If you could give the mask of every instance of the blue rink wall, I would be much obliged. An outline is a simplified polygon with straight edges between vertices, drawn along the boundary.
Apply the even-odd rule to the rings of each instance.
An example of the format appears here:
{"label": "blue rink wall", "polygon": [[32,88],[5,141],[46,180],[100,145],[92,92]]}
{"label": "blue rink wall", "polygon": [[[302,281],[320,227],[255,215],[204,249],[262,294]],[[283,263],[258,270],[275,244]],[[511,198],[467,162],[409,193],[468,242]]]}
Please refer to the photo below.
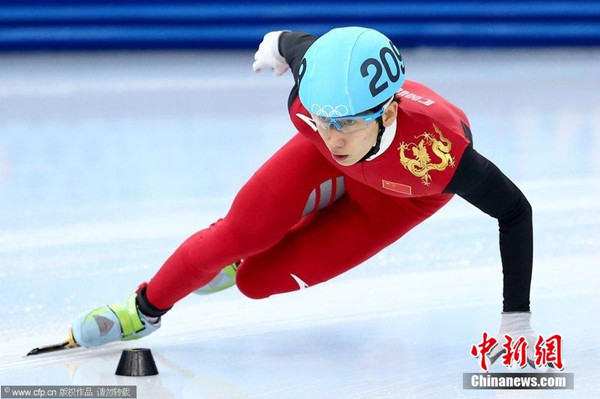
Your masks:
{"label": "blue rink wall", "polygon": [[8,51],[39,50],[151,49],[254,49],[267,31],[283,29],[300,30],[321,34],[334,27],[352,25],[371,27],[383,31],[401,47],[426,46],[457,46],[480,47],[503,46],[600,46],[600,1],[424,1],[393,1],[333,2],[301,1],[288,3],[275,1],[188,1],[116,0],[100,1],[78,0],[13,0],[0,2],[0,50]]}

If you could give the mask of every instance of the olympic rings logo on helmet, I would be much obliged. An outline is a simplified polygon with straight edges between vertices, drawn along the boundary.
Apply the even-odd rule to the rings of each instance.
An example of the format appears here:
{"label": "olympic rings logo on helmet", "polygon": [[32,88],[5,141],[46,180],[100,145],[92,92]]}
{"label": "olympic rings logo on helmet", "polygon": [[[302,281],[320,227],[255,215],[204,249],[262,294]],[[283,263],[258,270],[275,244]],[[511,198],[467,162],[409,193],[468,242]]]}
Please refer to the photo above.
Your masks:
{"label": "olympic rings logo on helmet", "polygon": [[349,110],[347,106],[343,105],[338,105],[334,107],[330,105],[326,105],[322,106],[318,104],[312,104],[311,109],[311,114],[323,117],[329,117],[327,118],[336,117],[341,117],[349,115]]}

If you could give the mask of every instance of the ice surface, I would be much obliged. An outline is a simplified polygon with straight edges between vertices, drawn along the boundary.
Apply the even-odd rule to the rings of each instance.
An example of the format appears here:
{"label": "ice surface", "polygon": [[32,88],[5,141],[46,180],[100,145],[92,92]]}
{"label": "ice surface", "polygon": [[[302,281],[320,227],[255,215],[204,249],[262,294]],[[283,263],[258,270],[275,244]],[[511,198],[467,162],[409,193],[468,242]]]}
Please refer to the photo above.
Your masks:
{"label": "ice surface", "polygon": [[[574,391],[463,391],[462,372],[478,372],[478,362],[468,352],[484,330],[493,333],[499,328],[502,286],[496,222],[459,198],[392,246],[343,276],[310,289],[257,301],[245,298],[235,289],[207,297],[191,296],[180,302],[164,319],[161,330],[140,341],[24,358],[30,348],[63,340],[73,315],[100,305],[124,300],[137,285],[151,276],[182,240],[224,214],[237,190],[263,162],[295,132],[287,117],[286,100],[292,78],[251,73],[252,53],[124,53],[5,55],[0,56],[0,384],[137,384],[139,398],[302,398],[599,397],[598,361],[600,226],[600,50],[416,50],[404,52],[409,77],[427,84],[461,107],[471,119],[475,147],[499,166],[524,191],[534,208],[535,258],[532,291],[533,326],[540,334],[563,334],[565,371],[575,373]],[[151,347],[160,372],[159,376],[133,379],[114,375],[122,348]]]}

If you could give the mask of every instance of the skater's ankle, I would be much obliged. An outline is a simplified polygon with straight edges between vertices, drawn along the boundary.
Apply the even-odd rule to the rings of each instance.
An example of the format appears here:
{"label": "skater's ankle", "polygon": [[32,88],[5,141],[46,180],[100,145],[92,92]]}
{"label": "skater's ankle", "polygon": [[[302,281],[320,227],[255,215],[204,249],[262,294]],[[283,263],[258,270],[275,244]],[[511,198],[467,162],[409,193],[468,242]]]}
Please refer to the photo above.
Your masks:
{"label": "skater's ankle", "polygon": [[138,294],[136,298],[136,302],[138,310],[149,322],[154,323],[159,321],[161,316],[168,312],[172,308],[164,309],[159,309],[150,303],[146,295],[146,286],[143,286],[138,292]]}

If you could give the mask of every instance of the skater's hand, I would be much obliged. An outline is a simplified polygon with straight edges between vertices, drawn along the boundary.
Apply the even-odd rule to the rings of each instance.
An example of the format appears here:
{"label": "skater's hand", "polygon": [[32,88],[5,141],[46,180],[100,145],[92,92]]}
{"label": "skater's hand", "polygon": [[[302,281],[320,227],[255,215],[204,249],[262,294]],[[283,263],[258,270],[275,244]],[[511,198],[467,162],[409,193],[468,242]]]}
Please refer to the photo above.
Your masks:
{"label": "skater's hand", "polygon": [[255,73],[259,73],[264,68],[271,68],[275,76],[282,75],[289,67],[289,66],[279,52],[278,48],[280,35],[285,31],[274,31],[266,34],[261,42],[257,51],[254,56],[255,61],[253,64],[253,69]]}
{"label": "skater's hand", "polygon": [[[505,335],[509,335],[514,341],[518,340],[522,335],[527,342],[527,363],[531,368],[536,368],[535,361],[535,348],[537,336],[531,326],[531,312],[502,312],[502,317],[500,330],[497,336],[495,337],[498,342],[496,346],[492,349],[488,355],[490,365],[495,363],[502,364],[502,356],[506,353],[506,349],[502,345],[506,342]],[[512,365],[516,364],[514,358]]]}

